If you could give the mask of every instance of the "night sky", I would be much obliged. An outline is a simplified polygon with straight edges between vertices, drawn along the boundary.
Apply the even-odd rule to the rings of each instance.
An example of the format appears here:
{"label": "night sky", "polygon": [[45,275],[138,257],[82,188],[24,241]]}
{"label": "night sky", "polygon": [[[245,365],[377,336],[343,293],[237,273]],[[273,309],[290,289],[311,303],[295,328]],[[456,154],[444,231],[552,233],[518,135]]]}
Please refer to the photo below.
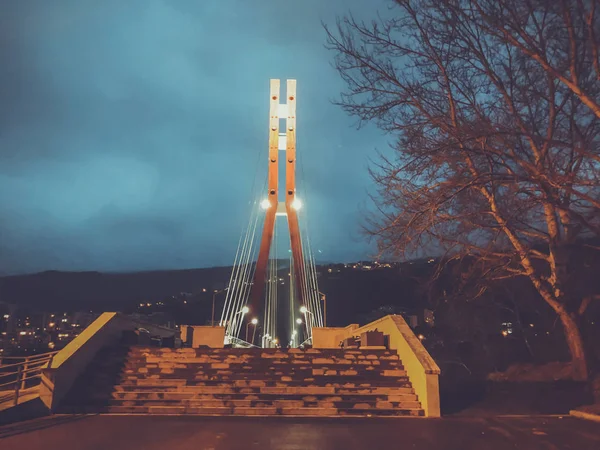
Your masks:
{"label": "night sky", "polygon": [[373,128],[356,130],[354,119],[329,102],[345,88],[331,64],[333,54],[324,48],[325,34],[320,21],[333,25],[336,16],[351,10],[357,18],[369,20],[387,7],[385,0],[311,0],[307,1],[235,0],[8,0],[0,2],[0,275],[51,270],[126,271],[204,267],[232,264],[243,223],[248,222],[252,185],[264,183],[267,151],[269,78],[298,79],[298,111],[299,193],[303,198],[313,248],[321,261],[350,261],[368,257],[371,248],[359,231],[371,184],[367,171],[368,160],[387,147],[387,138]]}

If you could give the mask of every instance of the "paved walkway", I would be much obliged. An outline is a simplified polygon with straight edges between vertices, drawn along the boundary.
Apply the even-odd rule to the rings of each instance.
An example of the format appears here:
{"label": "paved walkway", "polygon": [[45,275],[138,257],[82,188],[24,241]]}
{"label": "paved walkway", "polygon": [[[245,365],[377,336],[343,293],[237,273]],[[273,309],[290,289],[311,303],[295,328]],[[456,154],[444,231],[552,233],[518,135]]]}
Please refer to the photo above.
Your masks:
{"label": "paved walkway", "polygon": [[93,449],[128,450],[134,449],[153,450],[196,450],[205,449],[226,450],[249,449],[323,450],[334,449],[398,449],[453,450],[561,449],[585,450],[600,449],[600,426],[596,423],[568,417],[473,418],[415,419],[320,419],[268,418],[209,418],[185,416],[56,416],[0,427],[0,448],[15,450]]}

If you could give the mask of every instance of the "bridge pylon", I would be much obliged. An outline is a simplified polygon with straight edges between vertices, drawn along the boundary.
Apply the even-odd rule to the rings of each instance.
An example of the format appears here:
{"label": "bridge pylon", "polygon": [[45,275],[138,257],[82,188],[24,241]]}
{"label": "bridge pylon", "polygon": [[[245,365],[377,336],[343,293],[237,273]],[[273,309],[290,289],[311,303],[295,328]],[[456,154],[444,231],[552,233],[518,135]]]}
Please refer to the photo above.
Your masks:
{"label": "bridge pylon", "polygon": [[[298,211],[302,205],[296,197],[296,80],[291,79],[287,80],[285,102],[281,102],[279,79],[270,79],[270,88],[269,149],[268,156],[268,186],[267,195],[261,205],[265,210],[265,219],[252,289],[250,295],[250,308],[255,311],[259,310],[259,305],[265,292],[267,264],[274,234],[276,216],[287,216],[293,262],[295,283],[301,305],[305,305],[308,298],[304,281],[305,269],[298,218]],[[285,201],[279,201],[279,153],[285,153]],[[280,118],[285,118],[285,130],[280,130]]]}

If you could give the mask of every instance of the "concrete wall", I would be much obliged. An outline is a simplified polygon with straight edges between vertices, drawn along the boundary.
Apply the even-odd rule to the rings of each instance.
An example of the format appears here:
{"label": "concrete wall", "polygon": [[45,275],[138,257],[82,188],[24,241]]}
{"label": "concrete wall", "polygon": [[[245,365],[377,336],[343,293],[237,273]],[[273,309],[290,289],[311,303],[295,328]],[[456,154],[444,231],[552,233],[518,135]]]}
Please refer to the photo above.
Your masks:
{"label": "concrete wall", "polygon": [[214,326],[201,326],[181,325],[181,339],[185,344],[188,339],[188,332],[193,328],[192,337],[192,348],[197,348],[201,346],[207,346],[211,348],[223,348],[225,339],[225,327]]}
{"label": "concrete wall", "polygon": [[331,331],[321,328],[313,328],[313,348],[331,348],[332,342],[337,342],[337,348],[340,341],[348,337],[359,335],[367,331],[378,330],[389,337],[389,346],[398,352],[406,371],[425,412],[426,417],[440,417],[439,380],[440,369],[408,325],[400,315],[388,315],[378,320],[359,328],[348,327],[345,329],[335,328]]}
{"label": "concrete wall", "polygon": [[330,348],[340,348],[340,343],[347,337],[353,335],[354,331],[359,328],[359,324],[352,324],[345,327],[312,327],[312,340],[314,348],[321,348],[325,349]]}
{"label": "concrete wall", "polygon": [[112,312],[102,314],[77,337],[58,353],[54,357],[49,367],[42,370],[42,376],[40,386],[40,397],[42,401],[51,411],[55,410],[72,386],[77,377],[84,371],[88,364],[102,347],[115,343],[119,340],[124,330],[133,330],[136,326],[130,319],[117,313]]}
{"label": "concrete wall", "polygon": [[121,339],[123,331],[130,330],[140,327],[148,329],[152,335],[159,335],[163,337],[172,336],[175,332],[166,328],[146,323],[141,323],[123,314],[112,312],[108,312],[101,315],[77,337],[55,355],[50,365],[42,370],[42,374],[40,386],[40,397],[42,401],[50,411],[54,411],[71,388],[76,379],[84,372],[87,366],[96,355],[99,350],[106,346],[115,344]]}

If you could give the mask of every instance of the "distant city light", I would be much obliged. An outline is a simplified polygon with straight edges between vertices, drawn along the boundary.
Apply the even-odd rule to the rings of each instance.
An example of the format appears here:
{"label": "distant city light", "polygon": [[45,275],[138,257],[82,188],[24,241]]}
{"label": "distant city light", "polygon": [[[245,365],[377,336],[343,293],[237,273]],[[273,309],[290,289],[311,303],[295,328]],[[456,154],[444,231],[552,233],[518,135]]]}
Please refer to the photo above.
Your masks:
{"label": "distant city light", "polygon": [[509,335],[507,334],[509,334],[507,330],[502,330],[502,335],[505,337]]}
{"label": "distant city light", "polygon": [[9,314],[6,314],[2,317],[5,319],[9,319],[10,315],[9,317]]}
{"label": "distant city light", "polygon": [[22,335],[26,335],[28,333],[24,331],[22,331],[18,334]]}
{"label": "distant city light", "polygon": [[419,340],[423,341],[425,338],[426,337],[422,334],[419,334],[418,337]]}

